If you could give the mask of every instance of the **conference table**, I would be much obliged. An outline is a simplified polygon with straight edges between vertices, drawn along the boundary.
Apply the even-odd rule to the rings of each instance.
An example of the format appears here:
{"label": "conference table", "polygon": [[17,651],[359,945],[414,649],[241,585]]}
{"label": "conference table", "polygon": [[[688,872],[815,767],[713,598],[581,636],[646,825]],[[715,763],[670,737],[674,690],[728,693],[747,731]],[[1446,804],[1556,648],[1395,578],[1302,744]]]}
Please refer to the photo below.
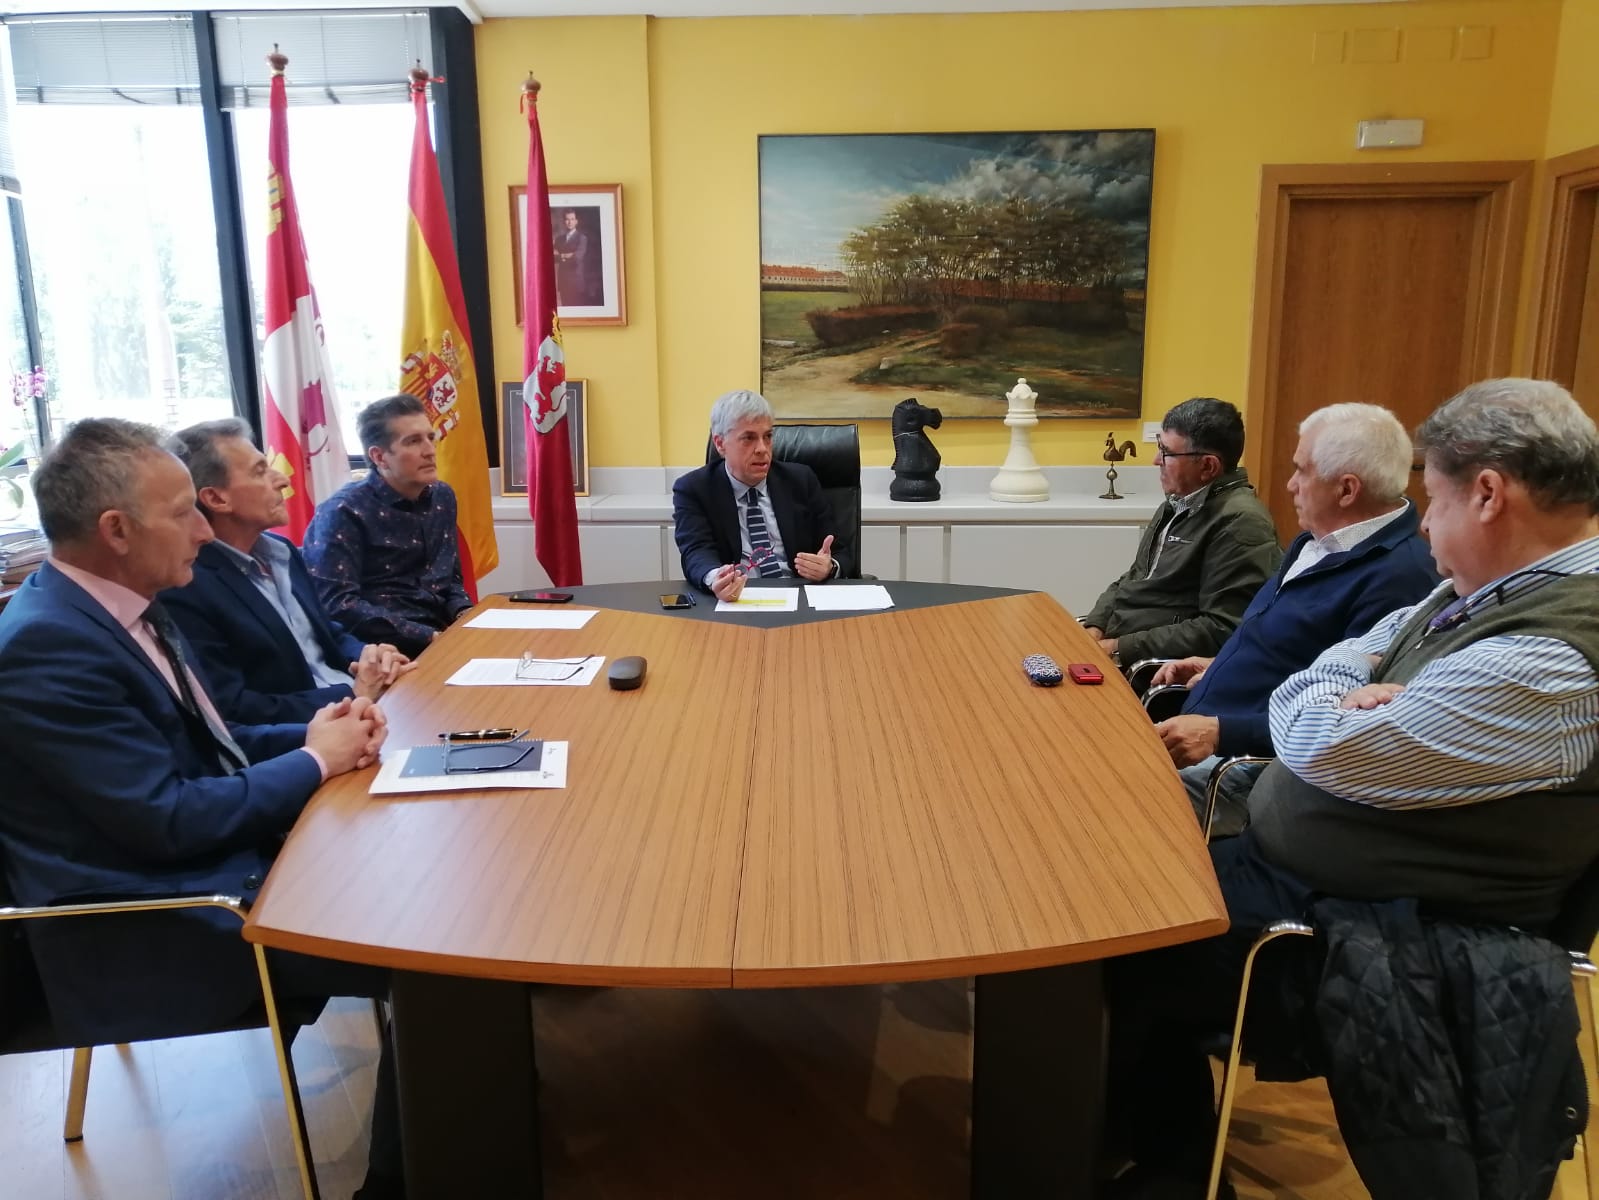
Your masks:
{"label": "conference table", "polygon": [[[411,1198],[542,1195],[535,1060],[536,984],[725,989],[836,986],[975,976],[970,1195],[988,1197],[1088,1196],[1103,1095],[1102,959],[1222,933],[1227,922],[1210,861],[1181,785],[1135,696],[1074,620],[1047,595],[929,583],[886,582],[895,607],[877,612],[717,612],[709,596],[689,610],[661,611],[657,583],[585,586],[559,611],[598,610],[577,630],[449,629],[382,701],[390,727],[385,751],[436,743],[441,731],[509,726],[570,744],[565,788],[369,796],[375,768],[329,780],[309,803],[280,854],[244,930],[254,943],[392,968],[394,1039]],[[608,689],[604,672],[588,687],[444,687],[471,658],[517,658],[525,651],[549,658],[644,656],[648,675],[638,691]],[[1020,666],[1029,653],[1100,664],[1103,686],[1033,687]],[[492,596],[477,611],[510,605]]]}

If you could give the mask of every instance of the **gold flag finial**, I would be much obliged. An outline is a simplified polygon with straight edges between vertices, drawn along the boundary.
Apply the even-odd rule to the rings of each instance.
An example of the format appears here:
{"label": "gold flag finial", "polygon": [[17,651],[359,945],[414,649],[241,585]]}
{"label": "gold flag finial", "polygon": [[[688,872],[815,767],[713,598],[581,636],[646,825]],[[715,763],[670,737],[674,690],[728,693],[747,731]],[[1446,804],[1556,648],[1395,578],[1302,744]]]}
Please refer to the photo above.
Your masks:
{"label": "gold flag finial", "polygon": [[273,75],[281,77],[284,73],[289,61],[287,57],[280,53],[278,44],[274,43],[272,52],[266,56],[266,60],[271,68]]}

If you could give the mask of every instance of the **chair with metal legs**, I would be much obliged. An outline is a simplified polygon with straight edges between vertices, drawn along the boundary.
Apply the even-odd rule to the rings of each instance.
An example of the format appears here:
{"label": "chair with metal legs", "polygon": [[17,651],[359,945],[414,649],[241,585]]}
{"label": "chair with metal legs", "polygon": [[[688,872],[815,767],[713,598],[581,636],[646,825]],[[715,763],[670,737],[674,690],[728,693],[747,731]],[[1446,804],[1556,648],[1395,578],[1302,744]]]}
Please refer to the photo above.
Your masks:
{"label": "chair with metal legs", "polygon": [[[65,1141],[81,1140],[93,1047],[79,1047],[63,1041],[52,1028],[25,939],[6,939],[4,973],[0,975],[0,1054],[72,1049],[73,1059],[64,1130]],[[267,1026],[271,1033],[304,1200],[320,1200],[306,1125],[284,1027],[263,947],[256,945],[254,949],[262,996],[262,1009],[232,1024],[194,1029],[188,1033],[196,1035]],[[159,912],[190,908],[217,907],[233,912],[243,924],[247,909],[240,898],[222,895],[37,907],[0,907],[0,922]]]}
{"label": "chair with metal legs", "polygon": [[[1580,1046],[1590,1070],[1599,1062],[1599,1034],[1593,1029],[1591,980],[1599,971],[1588,954],[1599,931],[1599,862],[1592,863],[1567,894],[1562,910],[1545,935],[1567,951],[1571,961],[1571,972],[1583,1015],[1583,1035]],[[1205,1200],[1216,1200],[1221,1180],[1231,1113],[1241,1058],[1243,1027],[1250,984],[1257,955],[1270,942],[1289,936],[1315,936],[1314,927],[1298,920],[1280,920],[1267,925],[1257,937],[1245,959],[1229,1047],[1226,1052],[1217,1117],[1217,1129]],[[1583,1137],[1587,1152],[1589,1193],[1593,1197],[1599,1177],[1592,1160],[1599,1140],[1599,1104],[1590,1105],[1588,1125]]]}

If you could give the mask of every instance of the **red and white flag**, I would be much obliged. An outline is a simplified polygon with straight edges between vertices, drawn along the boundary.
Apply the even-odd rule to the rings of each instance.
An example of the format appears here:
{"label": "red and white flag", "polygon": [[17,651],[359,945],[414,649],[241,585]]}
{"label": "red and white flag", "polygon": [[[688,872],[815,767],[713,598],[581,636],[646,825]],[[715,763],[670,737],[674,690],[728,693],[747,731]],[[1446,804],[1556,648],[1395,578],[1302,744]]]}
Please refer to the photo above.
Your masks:
{"label": "red and white flag", "polygon": [[289,168],[286,89],[283,72],[288,60],[274,51],[270,98],[269,143],[269,209],[264,288],[265,337],[262,354],[266,456],[290,480],[286,496],[289,519],[281,531],[298,545],[317,505],[350,479],[323,329],[312,285]]}
{"label": "red and white flag", "polygon": [[530,139],[526,195],[524,286],[524,417],[526,434],[529,501],[534,527],[534,554],[556,587],[582,584],[563,350],[558,318],[552,231],[550,226],[548,184],[537,111],[538,82],[530,76],[523,86],[523,105],[529,125]]}

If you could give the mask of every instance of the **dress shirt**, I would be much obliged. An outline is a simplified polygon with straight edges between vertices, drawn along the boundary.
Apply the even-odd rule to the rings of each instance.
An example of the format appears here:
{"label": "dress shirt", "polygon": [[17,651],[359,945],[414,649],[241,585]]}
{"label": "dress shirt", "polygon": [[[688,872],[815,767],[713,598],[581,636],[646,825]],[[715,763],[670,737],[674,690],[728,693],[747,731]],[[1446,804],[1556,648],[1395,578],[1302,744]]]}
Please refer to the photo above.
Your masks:
{"label": "dress shirt", "polygon": [[[781,536],[769,491],[767,479],[763,478],[759,484],[754,485],[758,495],[758,504],[765,522],[774,561],[782,568],[779,575],[768,578],[793,577],[793,573]],[[730,482],[736,504],[743,562],[748,562],[753,553],[746,521],[747,504],[745,500],[751,485],[744,484],[731,474],[724,461],[723,466]],[[708,590],[712,585],[712,581],[722,568],[720,566],[707,572],[702,582]]]}
{"label": "dress shirt", "polygon": [[[1344,799],[1391,809],[1442,807],[1481,802],[1564,785],[1577,777],[1599,749],[1599,677],[1585,657],[1569,644],[1543,636],[1504,636],[1482,639],[1424,665],[1393,700],[1368,710],[1338,708],[1344,695],[1372,681],[1373,669],[1367,655],[1384,655],[1415,607],[1389,614],[1364,636],[1338,643],[1275,690],[1270,701],[1270,731],[1280,759],[1299,777]],[[1501,602],[1551,582],[1553,576],[1528,573],[1537,570],[1573,575],[1599,571],[1599,537],[1562,549],[1463,598],[1463,611]]]}
{"label": "dress shirt", "polygon": [[[121,585],[64,562],[52,555],[49,560],[52,566],[81,588],[94,600],[125,630],[151,662],[181,705],[183,700],[172,665],[143,616],[151,604],[150,600]],[[225,730],[229,728],[218,712],[200,680],[189,669],[188,682],[197,702],[204,708],[206,717],[216,728]],[[326,765],[319,754],[304,748],[316,763],[324,780],[328,777]]]}
{"label": "dress shirt", "polygon": [[1286,583],[1330,555],[1351,550],[1405,513],[1409,503],[1405,501],[1392,511],[1336,530],[1320,538],[1313,538],[1302,546],[1297,557],[1283,574],[1281,583]]}
{"label": "dress shirt", "polygon": [[264,535],[259,537],[248,554],[218,539],[215,544],[240,570],[283,620],[306,659],[314,681],[319,686],[351,686],[352,678],[347,668],[342,670],[327,661],[321,644],[299,598],[292,591],[290,548],[282,542]]}
{"label": "dress shirt", "polygon": [[1190,512],[1200,509],[1208,496],[1211,485],[1207,484],[1184,496],[1168,497],[1168,502],[1172,509],[1172,513],[1164,525],[1151,562],[1148,574],[1152,577],[1156,572],[1167,534],[1178,519]]}
{"label": "dress shirt", "polygon": [[448,627],[457,615],[472,606],[463,586],[457,539],[456,502],[453,491],[444,482],[428,486],[415,500],[404,498],[374,470],[362,479],[346,485],[319,506],[305,537],[303,552],[329,616],[364,642],[396,642],[425,646],[436,632]]}

